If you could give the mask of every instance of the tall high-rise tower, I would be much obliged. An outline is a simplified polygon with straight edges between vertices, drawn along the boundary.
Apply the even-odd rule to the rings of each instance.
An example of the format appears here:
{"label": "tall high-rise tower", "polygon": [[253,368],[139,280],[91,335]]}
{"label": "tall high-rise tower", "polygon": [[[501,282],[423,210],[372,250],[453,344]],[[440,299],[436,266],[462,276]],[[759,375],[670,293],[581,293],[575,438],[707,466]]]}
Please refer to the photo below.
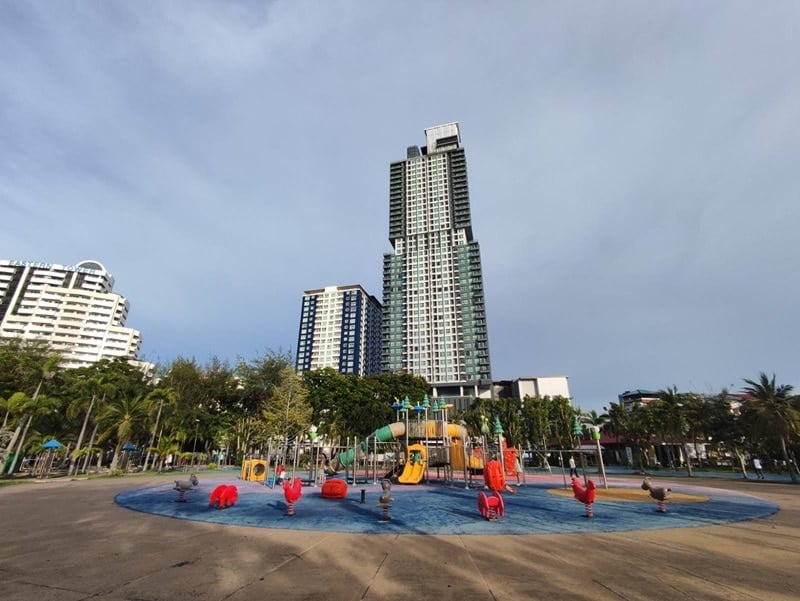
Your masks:
{"label": "tall high-rise tower", "polygon": [[402,371],[425,377],[436,395],[461,397],[482,396],[492,387],[482,272],[479,244],[473,239],[465,155],[457,122],[425,129],[426,147],[411,146],[407,150],[407,159],[390,165],[390,191],[389,236],[394,251],[384,255],[383,276],[382,370],[386,372]]}

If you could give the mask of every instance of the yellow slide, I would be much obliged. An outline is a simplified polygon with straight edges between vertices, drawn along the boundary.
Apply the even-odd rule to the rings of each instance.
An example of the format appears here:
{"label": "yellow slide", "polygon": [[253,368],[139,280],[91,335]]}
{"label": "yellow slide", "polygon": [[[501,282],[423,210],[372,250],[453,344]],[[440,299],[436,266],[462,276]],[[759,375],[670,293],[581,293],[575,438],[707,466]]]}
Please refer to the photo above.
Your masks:
{"label": "yellow slide", "polygon": [[420,483],[424,476],[425,472],[425,464],[421,462],[416,464],[406,464],[402,472],[398,478],[398,482],[402,484],[416,484]]}
{"label": "yellow slide", "polygon": [[[463,471],[465,468],[465,452],[463,439],[454,439],[451,451],[451,464],[453,469],[457,471]],[[466,457],[466,468],[473,473],[482,472],[484,467],[484,462],[482,457],[471,454]]]}
{"label": "yellow slide", "polygon": [[416,444],[409,446],[407,450],[406,462],[403,471],[398,478],[398,482],[402,484],[419,484],[422,480],[425,474],[425,469],[427,461],[427,453],[424,445]]}

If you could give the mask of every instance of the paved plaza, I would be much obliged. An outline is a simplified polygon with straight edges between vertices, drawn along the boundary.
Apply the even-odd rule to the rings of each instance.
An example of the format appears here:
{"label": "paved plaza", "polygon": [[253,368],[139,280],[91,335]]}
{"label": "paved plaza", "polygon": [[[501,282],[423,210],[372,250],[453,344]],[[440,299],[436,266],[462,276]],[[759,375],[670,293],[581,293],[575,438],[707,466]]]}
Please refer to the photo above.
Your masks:
{"label": "paved plaza", "polygon": [[[470,532],[472,491],[393,489],[392,522],[381,532],[375,502],[381,489],[367,486],[365,504],[350,500],[349,507],[322,505],[313,488],[305,489],[294,518],[287,518],[280,492],[239,481],[241,505],[217,512],[208,508],[207,490],[220,475],[201,474],[198,489],[187,494],[187,503],[176,503],[172,480],[177,476],[144,475],[71,481],[63,479],[0,487],[0,514],[4,543],[0,552],[0,599],[45,601],[110,600],[140,601],[301,599],[308,600],[501,600],[505,599],[655,601],[662,599],[767,601],[797,599],[800,586],[800,487],[783,483],[689,478],[664,484],[708,500],[670,506],[666,515],[657,513],[653,503],[596,503],[594,521],[582,516],[582,506],[573,499],[550,494],[547,488],[560,485],[537,477],[509,501],[506,516],[496,525],[474,518],[480,529]],[[365,532],[342,531],[336,511],[349,513],[349,520],[372,524]],[[429,525],[444,520],[434,513],[436,504],[451,516],[454,534]],[[609,485],[635,489],[642,479],[615,477]],[[236,512],[251,515],[251,525],[241,525]],[[414,535],[399,527],[406,522],[414,525]],[[318,529],[303,529],[303,520],[318,524]],[[634,529],[617,527],[632,519]]]}

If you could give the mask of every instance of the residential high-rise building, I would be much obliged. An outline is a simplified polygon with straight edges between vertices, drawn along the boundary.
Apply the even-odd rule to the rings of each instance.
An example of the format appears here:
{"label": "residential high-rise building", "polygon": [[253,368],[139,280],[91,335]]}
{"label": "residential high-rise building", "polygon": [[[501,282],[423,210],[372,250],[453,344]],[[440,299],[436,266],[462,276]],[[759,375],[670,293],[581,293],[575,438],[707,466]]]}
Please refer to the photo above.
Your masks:
{"label": "residential high-rise building", "polygon": [[42,340],[48,343],[52,349],[62,355],[64,368],[87,366],[99,360],[121,358],[135,361],[141,345],[141,337],[138,331],[125,327],[129,306],[126,298],[112,292],[115,278],[97,261],[84,261],[74,266],[64,266],[56,264],[0,260],[0,336]]}
{"label": "residential high-rise building", "polygon": [[408,147],[406,159],[390,164],[389,238],[394,251],[383,256],[383,284],[382,369],[386,372],[406,372],[425,377],[436,396],[460,397],[491,396],[491,375],[482,270],[479,244],[473,239],[466,161],[458,123],[451,123],[425,129],[426,147]]}
{"label": "residential high-rise building", "polygon": [[302,304],[300,329],[298,339],[296,366],[298,373],[330,367],[342,373],[350,373],[362,376],[379,373],[381,369],[380,357],[381,339],[381,304],[376,298],[370,295],[360,285],[334,286],[305,291]]}

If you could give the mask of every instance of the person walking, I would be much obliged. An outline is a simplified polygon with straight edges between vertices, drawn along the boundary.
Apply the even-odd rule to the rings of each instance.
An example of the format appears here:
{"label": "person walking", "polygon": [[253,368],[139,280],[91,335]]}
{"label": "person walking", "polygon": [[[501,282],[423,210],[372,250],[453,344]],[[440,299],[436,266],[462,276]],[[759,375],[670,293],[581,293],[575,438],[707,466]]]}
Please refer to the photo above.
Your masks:
{"label": "person walking", "polygon": [[519,454],[515,455],[515,464],[514,468],[517,482],[518,486],[523,485],[524,481],[524,470],[522,466]]}
{"label": "person walking", "polygon": [[570,477],[573,477],[578,478],[579,476],[574,456],[570,455],[569,462],[570,473]]}
{"label": "person walking", "polygon": [[753,459],[753,467],[758,479],[765,479],[761,462],[759,458],[755,457]]}

